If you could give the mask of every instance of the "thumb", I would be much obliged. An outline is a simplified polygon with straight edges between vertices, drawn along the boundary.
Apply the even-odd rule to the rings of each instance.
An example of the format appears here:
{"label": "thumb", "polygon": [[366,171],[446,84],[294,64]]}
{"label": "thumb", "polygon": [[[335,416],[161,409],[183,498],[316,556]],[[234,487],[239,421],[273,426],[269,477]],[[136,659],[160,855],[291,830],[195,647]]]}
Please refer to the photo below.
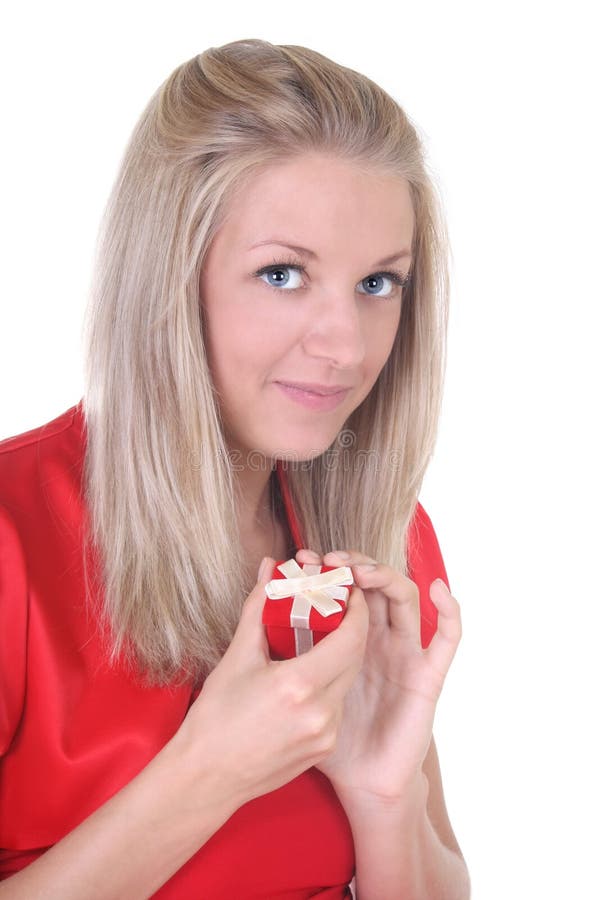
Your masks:
{"label": "thumb", "polygon": [[266,585],[271,578],[273,570],[275,564],[275,560],[269,557],[264,557],[259,567],[257,578],[257,584],[262,582]]}
{"label": "thumb", "polygon": [[230,646],[231,650],[235,652],[238,646],[244,645],[245,656],[250,652],[255,652],[270,660],[267,640],[264,628],[262,624],[262,614],[266,598],[266,584],[271,580],[276,560],[270,557],[264,557],[261,563],[255,585],[243,604],[240,619],[235,634]]}

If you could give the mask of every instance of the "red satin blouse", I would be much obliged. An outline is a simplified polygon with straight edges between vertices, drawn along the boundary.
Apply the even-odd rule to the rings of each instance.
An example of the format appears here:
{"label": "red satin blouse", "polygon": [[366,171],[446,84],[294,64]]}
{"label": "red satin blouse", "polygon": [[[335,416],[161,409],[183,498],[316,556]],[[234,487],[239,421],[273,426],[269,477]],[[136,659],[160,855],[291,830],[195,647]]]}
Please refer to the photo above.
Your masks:
{"label": "red satin blouse", "polygon": [[[81,485],[86,432],[81,401],[51,422],[0,443],[0,880],[8,877],[43,853],[132,779],[175,734],[194,697],[191,686],[142,688],[121,669],[107,667],[93,621],[84,603],[81,532],[83,511]],[[349,898],[349,885],[354,873],[354,852],[349,822],[328,779],[313,767],[284,786],[243,805],[154,896],[163,900],[230,900],[234,898]],[[410,575],[420,588],[422,644],[427,647],[436,627],[438,615],[429,597],[429,585],[436,576],[448,581],[432,523],[419,503],[411,528],[409,544]],[[301,531],[292,508],[284,470],[277,470],[295,547],[303,546]]]}

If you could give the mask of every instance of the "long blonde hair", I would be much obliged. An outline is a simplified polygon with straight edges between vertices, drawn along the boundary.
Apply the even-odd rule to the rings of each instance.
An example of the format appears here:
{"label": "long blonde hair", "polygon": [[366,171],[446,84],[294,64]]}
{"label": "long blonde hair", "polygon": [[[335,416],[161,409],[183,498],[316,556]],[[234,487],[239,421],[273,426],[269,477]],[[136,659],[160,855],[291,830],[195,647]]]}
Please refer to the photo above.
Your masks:
{"label": "long blonde hair", "polygon": [[392,352],[371,393],[353,413],[332,447],[309,465],[286,464],[290,492],[309,547],[321,552],[340,547],[357,548],[405,572],[407,532],[436,439],[445,365],[448,283],[448,241],[440,202],[417,131],[397,102],[368,78],[305,47],[242,39],[204,52],[177,67],[150,99],[129,140],[100,228],[85,333],[86,372],[83,404],[87,433],[84,479],[89,521],[88,540],[101,563],[94,582],[88,571],[88,598],[105,627],[110,660],[127,659],[151,684],[200,680],[218,663],[237,626],[241,604],[252,586],[242,575],[244,567],[237,521],[235,488],[205,350],[199,295],[200,272],[206,252],[225,215],[229,199],[257,173],[270,165],[314,150],[349,160],[369,172],[402,177],[409,182],[415,215],[412,278],[403,292],[401,320]]}

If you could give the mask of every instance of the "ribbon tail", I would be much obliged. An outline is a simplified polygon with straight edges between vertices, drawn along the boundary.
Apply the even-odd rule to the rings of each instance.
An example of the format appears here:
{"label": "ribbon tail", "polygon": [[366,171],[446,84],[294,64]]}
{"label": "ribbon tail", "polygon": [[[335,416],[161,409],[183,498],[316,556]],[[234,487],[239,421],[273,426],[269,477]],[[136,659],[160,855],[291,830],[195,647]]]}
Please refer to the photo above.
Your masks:
{"label": "ribbon tail", "polygon": [[310,629],[300,628],[294,628],[295,638],[295,642],[296,656],[297,656],[310,650],[313,646],[313,634]]}

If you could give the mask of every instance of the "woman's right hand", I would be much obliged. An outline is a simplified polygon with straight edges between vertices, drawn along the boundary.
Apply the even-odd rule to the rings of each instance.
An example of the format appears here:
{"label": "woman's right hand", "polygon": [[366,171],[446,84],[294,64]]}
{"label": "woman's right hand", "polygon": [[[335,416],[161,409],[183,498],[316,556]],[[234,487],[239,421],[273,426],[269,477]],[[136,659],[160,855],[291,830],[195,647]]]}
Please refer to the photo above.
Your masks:
{"label": "woman's right hand", "polygon": [[337,629],[300,657],[279,661],[271,661],[262,619],[266,584],[271,578],[275,561],[268,556],[255,586],[245,602],[233,640],[219,663],[206,679],[200,693],[172,741],[178,748],[190,773],[197,767],[199,785],[212,780],[215,795],[232,803],[232,811],[249,800],[278,788],[323,759],[334,749],[345,696],[362,665],[368,629],[368,609],[362,590],[355,585],[351,590],[346,614]]}
{"label": "woman's right hand", "polygon": [[226,653],[207,679],[178,731],[139,774],[39,858],[0,884],[0,898],[26,900],[34,896],[57,900],[78,900],[82,897],[150,897],[247,801],[278,788],[323,759],[334,749],[344,698],[363,662],[368,624],[368,611],[362,590],[353,587],[347,611],[338,629],[298,658],[276,662],[270,660],[262,619],[266,583],[270,579],[275,560],[267,558],[266,570],[246,600],[235,635]]}

